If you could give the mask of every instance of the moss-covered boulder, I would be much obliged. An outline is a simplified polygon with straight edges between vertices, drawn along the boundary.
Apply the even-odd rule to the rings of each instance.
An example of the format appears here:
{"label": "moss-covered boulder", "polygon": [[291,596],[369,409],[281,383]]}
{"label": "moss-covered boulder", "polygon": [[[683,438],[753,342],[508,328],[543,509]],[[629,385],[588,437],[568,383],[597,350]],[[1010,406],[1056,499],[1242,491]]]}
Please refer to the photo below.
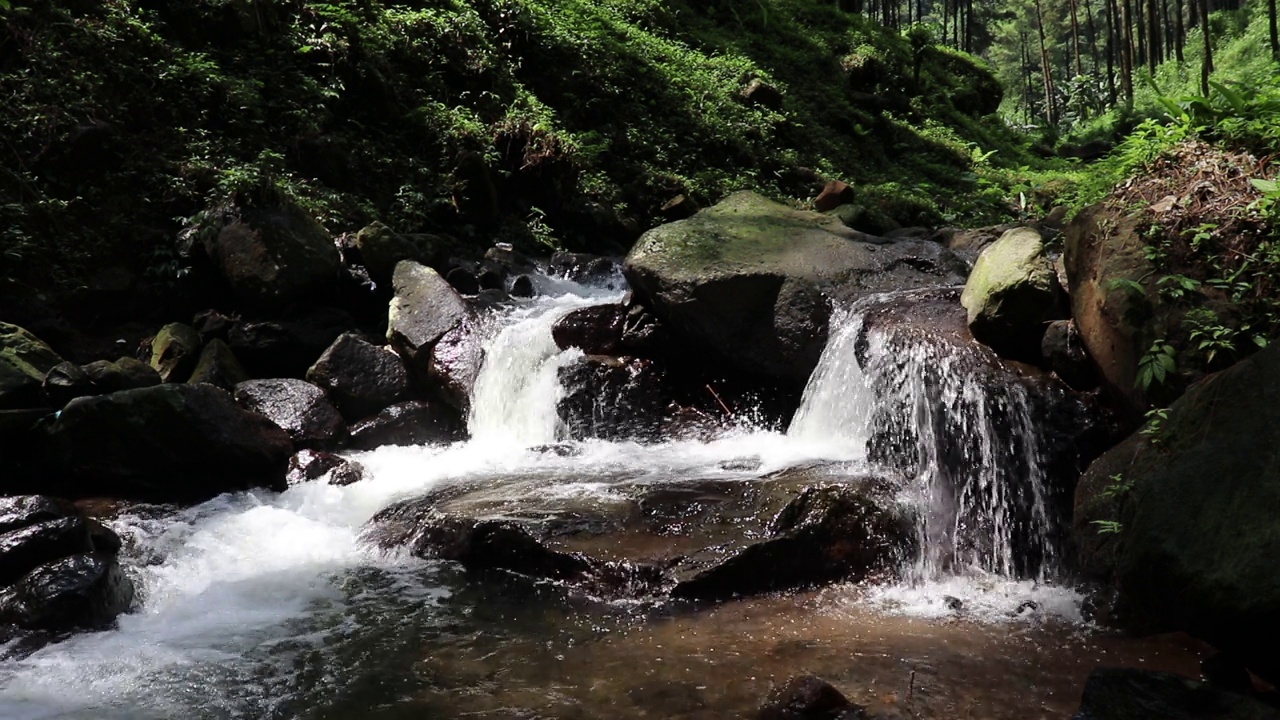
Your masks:
{"label": "moss-covered boulder", "polygon": [[168,384],[73,400],[43,430],[44,452],[53,472],[48,482],[61,494],[70,497],[110,496],[153,501],[198,501],[224,492],[259,486],[283,488],[287,463],[294,450],[287,434],[267,418],[240,408],[229,393],[211,385]]}
{"label": "moss-covered boulder", "polygon": [[966,283],[960,302],[967,311],[969,328],[976,339],[1007,356],[1030,359],[1038,358],[1041,341],[1048,322],[1066,317],[1065,298],[1058,283],[1052,263],[1047,256],[1039,232],[1031,228],[1017,228],[1008,231],[980,254]]}
{"label": "moss-covered boulder", "polygon": [[161,328],[153,340],[150,364],[159,374],[162,382],[185,382],[197,365],[202,345],[198,332],[190,326],[183,323],[169,323]]}
{"label": "moss-covered boulder", "polygon": [[214,338],[207,343],[201,352],[195,368],[188,379],[188,383],[204,383],[214,385],[226,390],[231,390],[238,384],[251,378],[228,344],[220,339]]}
{"label": "moss-covered boulder", "polygon": [[846,227],[838,218],[791,208],[750,192],[739,192],[687,219],[657,227],[643,235],[625,260],[624,273],[639,299],[692,348],[709,348],[736,371],[799,384],[807,379],[825,345],[831,297],[849,299],[866,293],[960,283],[964,266],[950,252],[933,243],[913,239],[889,243]]}
{"label": "moss-covered boulder", "polygon": [[379,287],[389,287],[396,265],[403,260],[410,260],[429,267],[443,268],[451,251],[455,249],[456,244],[441,236],[426,234],[405,235],[396,232],[381,222],[374,222],[357,233],[354,243],[371,278]]}
{"label": "moss-covered boulder", "polygon": [[19,326],[0,322],[0,409],[9,409],[40,406],[42,400],[40,392],[43,381],[48,372],[63,361],[49,346],[32,334]]}
{"label": "moss-covered boulder", "polygon": [[1276,631],[1280,629],[1280,578],[1275,561],[1280,555],[1280,395],[1280,347],[1272,347],[1196,385],[1172,406],[1165,421],[1157,428],[1133,436],[1092,463],[1076,492],[1076,530],[1090,573],[1113,578],[1119,590],[1119,612],[1148,630],[1185,630],[1238,656],[1255,672],[1275,682],[1280,679],[1280,661],[1275,652]]}

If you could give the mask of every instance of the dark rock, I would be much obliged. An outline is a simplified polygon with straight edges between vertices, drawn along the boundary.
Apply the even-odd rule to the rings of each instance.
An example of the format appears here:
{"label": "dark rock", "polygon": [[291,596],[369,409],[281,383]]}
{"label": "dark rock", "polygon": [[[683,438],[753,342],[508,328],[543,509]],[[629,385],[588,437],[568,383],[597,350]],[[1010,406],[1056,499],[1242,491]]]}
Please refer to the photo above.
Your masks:
{"label": "dark rock", "polygon": [[291,379],[265,379],[244,381],[235,387],[234,394],[236,401],[249,410],[266,417],[288,433],[295,446],[306,448],[333,448],[341,445],[347,439],[347,427],[338,411],[329,400],[324,390],[303,380]]}
{"label": "dark rock", "polygon": [[427,379],[439,395],[464,414],[468,410],[472,392],[483,362],[483,316],[472,312],[459,324],[444,334],[431,349]]}
{"label": "dark rock", "polygon": [[200,383],[210,384],[231,391],[240,383],[247,381],[250,377],[229,346],[223,340],[215,338],[208,342],[202,350],[196,366],[188,380],[191,384]]}
{"label": "dark rock", "polygon": [[252,377],[302,377],[307,370],[338,336],[355,328],[356,322],[347,312],[333,308],[315,308],[286,320],[274,321],[253,321],[241,323],[231,331],[229,344],[233,352]]}
{"label": "dark rock", "polygon": [[405,261],[396,266],[393,281],[394,297],[390,303],[387,338],[400,355],[423,376],[427,375],[431,349],[446,333],[462,324],[469,316],[468,308],[456,291],[432,269],[409,261]]}
{"label": "dark rock", "polygon": [[85,519],[78,517],[65,517],[46,521],[8,532],[0,535],[0,586],[11,585],[38,566],[75,554],[94,552],[93,543]]}
{"label": "dark rock", "polygon": [[426,234],[404,235],[395,232],[381,222],[375,222],[362,230],[355,236],[354,243],[372,280],[380,287],[389,287],[396,266],[399,262],[407,260],[430,267],[443,268],[455,244],[446,237]]}
{"label": "dark rock", "polygon": [[1253,694],[1254,686],[1247,667],[1237,658],[1228,653],[1216,653],[1200,661],[1200,666],[1202,675],[1205,681],[1219,688],[1244,695]]}
{"label": "dark rock", "polygon": [[1029,228],[1018,228],[1007,232],[980,254],[966,283],[960,302],[968,312],[968,323],[974,337],[1006,357],[1031,361],[1039,360],[1046,323],[1067,317],[1066,300],[1058,283],[1052,263],[1044,253],[1043,243],[1038,232]]}
{"label": "dark rock", "polygon": [[1004,233],[1017,227],[1017,225],[1005,224],[1006,225],[993,226],[971,229],[962,229],[951,233],[946,243],[947,247],[960,256],[971,262],[975,260],[983,250],[1001,237]]}
{"label": "dark rock", "polygon": [[848,300],[873,292],[956,284],[962,279],[963,264],[946,250],[931,242],[905,241],[885,245],[868,242],[869,237],[846,227],[835,218],[789,208],[748,192],[740,192],[686,220],[661,226],[645,233],[626,259],[624,271],[639,303],[651,309],[687,347],[686,353],[709,349],[736,371],[802,385],[808,379],[826,342],[830,294]]}
{"label": "dark rock", "polygon": [[161,328],[151,343],[152,352],[149,363],[159,374],[162,382],[185,382],[195,368],[201,348],[201,340],[195,329],[183,323],[171,323]]}
{"label": "dark rock", "polygon": [[857,485],[843,484],[808,488],[782,510],[774,521],[767,539],[751,544],[711,566],[680,579],[672,591],[674,597],[705,599],[725,599],[736,596],[816,586],[837,580],[861,580],[873,572],[891,570],[909,551],[913,538],[913,523],[898,511],[889,488],[873,481]]}
{"label": "dark rock", "polygon": [[385,408],[406,398],[409,392],[409,375],[400,357],[391,350],[368,343],[355,334],[349,333],[341,336],[327,349],[306,373],[307,380],[328,391],[335,404],[350,423],[373,415]]}
{"label": "dark rock", "polygon": [[89,377],[81,367],[71,362],[62,362],[51,369],[46,376],[42,384],[42,389],[44,397],[53,407],[60,408],[75,398],[97,394],[97,391]]}
{"label": "dark rock", "polygon": [[42,406],[41,389],[44,379],[52,369],[64,361],[50,347],[26,330],[16,325],[0,322],[0,410],[36,407]]}
{"label": "dark rock", "polygon": [[[496,520],[478,520],[454,517],[434,512],[413,519],[414,533],[409,549],[413,555],[456,561],[470,569],[480,570],[501,569],[537,578],[565,580],[580,579],[592,571],[592,564],[581,556],[549,549],[517,524]],[[378,523],[393,522],[402,506],[394,506],[378,515]]]}
{"label": "dark rock", "polygon": [[754,78],[741,90],[741,97],[750,104],[758,105],[774,111],[781,111],[784,103],[784,96],[782,92],[758,78]]}
{"label": "dark rock", "polygon": [[1097,386],[1098,382],[1097,372],[1088,355],[1078,330],[1072,320],[1056,320],[1047,325],[1041,346],[1041,355],[1047,367],[1072,388],[1079,390],[1089,390]]}
{"label": "dark rock", "polygon": [[479,267],[476,277],[478,287],[483,291],[501,291],[505,294],[507,272],[505,268],[491,263],[485,263]]}
{"label": "dark rock", "polygon": [[656,316],[646,308],[640,305],[634,305],[627,309],[620,338],[620,346],[625,353],[653,359],[676,358],[679,354],[680,347],[673,347],[673,338]]}
{"label": "dark rock", "polygon": [[62,504],[50,497],[41,495],[0,497],[0,533],[6,533],[50,520],[55,520],[68,516],[68,511]]}
{"label": "dark rock", "polygon": [[1171,674],[1146,670],[1122,668],[1097,668],[1090,674],[1084,689],[1080,708],[1073,720],[1275,720],[1280,717],[1280,711],[1256,700]]}
{"label": "dark rock", "polygon": [[109,624],[120,614],[129,610],[134,598],[134,586],[113,558],[89,554],[77,554],[39,567],[0,594],[0,621],[14,623],[23,628],[59,631],[100,628]]}
{"label": "dark rock", "polygon": [[668,221],[673,221],[682,220],[692,216],[701,209],[698,204],[686,195],[680,194],[667,201],[660,209],[660,215]]}
{"label": "dark rock", "polygon": [[210,309],[196,314],[193,318],[192,325],[199,335],[202,342],[207,343],[215,339],[229,341],[232,328],[240,321],[216,310]]}
{"label": "dark rock", "polygon": [[163,383],[161,375],[150,365],[131,357],[123,357],[113,362],[97,361],[85,365],[82,369],[94,388],[95,394],[100,394],[154,386]]}
{"label": "dark rock", "polygon": [[850,720],[865,717],[862,708],[852,704],[839,690],[820,678],[811,675],[795,676],[781,685],[774,687],[760,708],[756,717],[760,720]]}
{"label": "dark rock", "polygon": [[605,356],[586,356],[559,369],[559,378],[563,393],[557,404],[557,412],[571,439],[632,439],[653,441],[660,440],[663,414],[670,401],[667,395],[662,374],[653,361],[637,358],[617,358]]}
{"label": "dark rock", "polygon": [[72,497],[88,497],[114,494],[122,498],[158,501],[186,501],[206,499],[223,492],[257,486],[284,487],[284,472],[293,447],[286,433],[264,417],[239,408],[229,393],[210,385],[168,384],[91,398],[78,398],[66,406],[57,418],[43,429],[46,456],[54,468],[64,474],[59,479],[60,493]]}
{"label": "dark rock", "polygon": [[480,283],[475,271],[471,269],[463,267],[455,267],[448,272],[445,277],[446,281],[456,290],[463,295],[475,295],[479,293],[481,288]]}
{"label": "dark rock", "polygon": [[[1280,458],[1273,450],[1280,445],[1280,346],[1273,346],[1197,384],[1173,404],[1157,429],[1136,433],[1091,464],[1076,489],[1075,536],[1085,574],[1117,583],[1119,613],[1143,630],[1183,630],[1240,659],[1251,671],[1273,683],[1280,683],[1280,665],[1271,630],[1280,627],[1280,582],[1276,582],[1275,558],[1280,555],[1280,535],[1275,532],[1275,519],[1280,512]],[[1107,532],[1108,523],[1118,523],[1121,532]]]}
{"label": "dark rock", "polygon": [[959,612],[963,610],[964,604],[960,598],[954,596],[946,595],[943,599],[945,606],[950,610],[954,612]]}
{"label": "dark rock", "polygon": [[853,203],[856,199],[853,187],[839,180],[833,180],[826,183],[822,191],[814,200],[814,209],[819,212],[829,212],[842,205]]}
{"label": "dark rock", "polygon": [[514,250],[510,244],[504,243],[499,243],[485,251],[484,259],[487,263],[491,263],[503,268],[508,275],[515,274],[524,274],[536,272],[538,268],[537,264],[532,260],[518,251]]}
{"label": "dark rock", "polygon": [[532,278],[528,275],[519,275],[513,279],[509,293],[511,297],[528,298],[532,297],[536,295],[536,290]]}
{"label": "dark rock", "polygon": [[839,221],[843,226],[868,235],[864,241],[883,244],[887,243],[886,236],[900,229],[899,223],[877,208],[856,204],[842,204],[832,209],[827,215]]}
{"label": "dark rock", "polygon": [[619,304],[607,304],[590,306],[572,311],[556,322],[552,329],[553,338],[560,349],[578,348],[588,355],[614,355],[619,353],[621,347],[624,324],[627,316],[627,308]]}
{"label": "dark rock", "polygon": [[217,230],[206,235],[202,248],[229,286],[234,297],[243,305],[264,310],[282,310],[296,303],[322,301],[329,298],[335,290],[341,266],[339,255],[331,236],[313,217],[292,202],[278,201],[269,203],[244,203],[216,208],[210,214],[210,223],[216,223]]}
{"label": "dark rock", "polygon": [[322,481],[328,484],[342,486],[349,485],[364,479],[364,467],[358,463],[329,452],[310,450],[301,450],[290,459],[288,474],[289,485],[312,481]]}
{"label": "dark rock", "polygon": [[616,261],[606,257],[582,253],[570,253],[561,251],[553,254],[549,263],[549,271],[579,283],[601,285],[611,282],[619,275],[620,269]]}
{"label": "dark rock", "polygon": [[415,400],[390,406],[375,416],[357,423],[351,429],[351,448],[358,450],[369,450],[386,445],[396,445],[401,446],[448,443],[461,439],[464,433],[460,419],[454,409],[438,402]]}

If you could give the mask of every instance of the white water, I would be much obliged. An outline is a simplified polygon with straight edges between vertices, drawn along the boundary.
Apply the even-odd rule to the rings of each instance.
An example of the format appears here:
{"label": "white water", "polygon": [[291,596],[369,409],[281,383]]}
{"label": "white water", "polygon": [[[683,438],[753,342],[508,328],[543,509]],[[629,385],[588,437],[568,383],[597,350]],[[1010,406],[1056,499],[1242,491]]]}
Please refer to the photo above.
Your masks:
{"label": "white water", "polygon": [[[120,518],[115,526],[132,541],[125,560],[134,566],[142,603],[137,611],[120,618],[118,630],[76,636],[18,661],[0,661],[0,719],[49,718],[294,717],[297,702],[309,707],[367,676],[375,683],[385,667],[363,655],[368,649],[408,642],[436,623],[447,596],[429,563],[375,552],[360,542],[361,527],[377,510],[445,483],[512,475],[545,479],[544,492],[608,495],[610,481],[699,477],[752,477],[820,459],[865,463],[887,365],[850,363],[861,322],[856,310],[840,321],[789,435],[743,429],[710,442],[682,441],[647,446],[626,442],[583,441],[572,458],[530,448],[558,440],[556,370],[574,354],[559,351],[550,340],[550,325],[572,309],[617,298],[616,292],[579,290],[574,294],[533,302],[512,313],[488,342],[472,405],[470,441],[446,447],[384,448],[357,457],[366,467],[368,480],[346,487],[305,483],[278,495],[264,491],[227,495],[182,512]],[[887,608],[928,616],[938,614],[945,594],[961,597],[975,616],[1003,619],[1027,599],[1037,600],[1039,611],[1074,617],[1070,598],[1030,581],[1012,581],[996,572],[944,570],[939,559],[925,558],[911,584],[872,591],[871,599]],[[950,499],[977,507],[1000,500],[992,475],[977,474],[973,490]],[[928,509],[929,469],[939,461],[931,457],[914,476],[906,499]],[[925,512],[924,535],[960,535],[954,522]],[[724,470],[725,460],[758,461],[752,471]],[[930,407],[918,407],[911,423],[928,423]],[[964,560],[980,568],[993,563],[977,555]],[[910,367],[941,359],[921,356]]]}

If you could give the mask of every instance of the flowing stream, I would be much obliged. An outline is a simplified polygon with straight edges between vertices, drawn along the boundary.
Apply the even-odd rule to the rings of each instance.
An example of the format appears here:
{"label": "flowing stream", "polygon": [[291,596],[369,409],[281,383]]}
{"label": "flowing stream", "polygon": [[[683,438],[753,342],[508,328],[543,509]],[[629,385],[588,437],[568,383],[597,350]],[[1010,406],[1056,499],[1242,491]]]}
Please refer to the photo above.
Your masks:
{"label": "flowing stream", "polygon": [[[710,441],[673,440],[655,445],[597,441],[575,442],[573,454],[544,448],[561,440],[557,370],[576,354],[557,350],[549,335],[553,321],[575,308],[619,299],[621,293],[560,283],[561,295],[530,301],[494,322],[472,401],[469,441],[448,446],[388,447],[356,456],[368,469],[367,480],[345,487],[303,483],[280,493],[261,491],[225,495],[190,509],[135,507],[112,523],[126,539],[125,563],[133,567],[142,602],[112,630],[74,636],[19,659],[0,660],[0,718],[447,718],[746,717],[773,683],[803,671],[823,673],[859,702],[902,708],[923,717],[1066,718],[1088,670],[1102,659],[1188,672],[1196,657],[1176,640],[1139,642],[1112,638],[1080,624],[1078,595],[1052,583],[1056,566],[1042,492],[1033,421],[1018,390],[997,392],[965,378],[965,358],[940,356],[924,345],[903,347],[887,335],[861,332],[863,305],[841,315],[796,417],[786,434],[741,427]],[[502,477],[534,478],[540,493],[606,497],[617,478],[752,477],[818,460],[889,467],[906,479],[901,500],[916,508],[923,551],[900,584],[877,588],[843,587],[733,602],[709,609],[588,601],[549,584],[474,580],[457,567],[374,550],[360,540],[363,524],[378,510],[442,484]],[[965,619],[943,619],[949,595],[963,599]],[[898,455],[873,450],[887,436]],[[750,471],[730,462],[751,457]]]}

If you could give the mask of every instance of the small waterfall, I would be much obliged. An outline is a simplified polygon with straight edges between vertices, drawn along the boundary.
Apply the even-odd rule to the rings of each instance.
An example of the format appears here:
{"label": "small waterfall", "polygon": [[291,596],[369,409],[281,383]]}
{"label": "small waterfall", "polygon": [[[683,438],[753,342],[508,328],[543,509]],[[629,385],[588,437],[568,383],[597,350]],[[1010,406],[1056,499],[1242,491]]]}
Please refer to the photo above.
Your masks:
{"label": "small waterfall", "polygon": [[597,291],[586,296],[569,294],[554,298],[541,298],[507,316],[505,325],[486,343],[484,357],[472,394],[468,425],[472,439],[482,443],[504,443],[524,447],[556,442],[562,434],[555,406],[563,393],[558,377],[558,370],[581,355],[579,350],[559,350],[552,337],[552,328],[557,321],[573,310],[604,302],[617,301],[616,293],[602,294]]}
{"label": "small waterfall", "polygon": [[905,477],[902,496],[917,512],[917,530],[921,551],[914,565],[906,569],[907,581],[918,583],[974,572],[1009,578],[1045,579],[1055,571],[1054,526],[1046,507],[1046,475],[1027,388],[1000,372],[989,350],[974,343],[948,342],[917,324],[867,325],[868,314],[895,302],[904,303],[904,296],[873,296],[832,317],[834,332],[811,379],[788,434],[801,439],[840,439],[855,444],[867,462]]}

